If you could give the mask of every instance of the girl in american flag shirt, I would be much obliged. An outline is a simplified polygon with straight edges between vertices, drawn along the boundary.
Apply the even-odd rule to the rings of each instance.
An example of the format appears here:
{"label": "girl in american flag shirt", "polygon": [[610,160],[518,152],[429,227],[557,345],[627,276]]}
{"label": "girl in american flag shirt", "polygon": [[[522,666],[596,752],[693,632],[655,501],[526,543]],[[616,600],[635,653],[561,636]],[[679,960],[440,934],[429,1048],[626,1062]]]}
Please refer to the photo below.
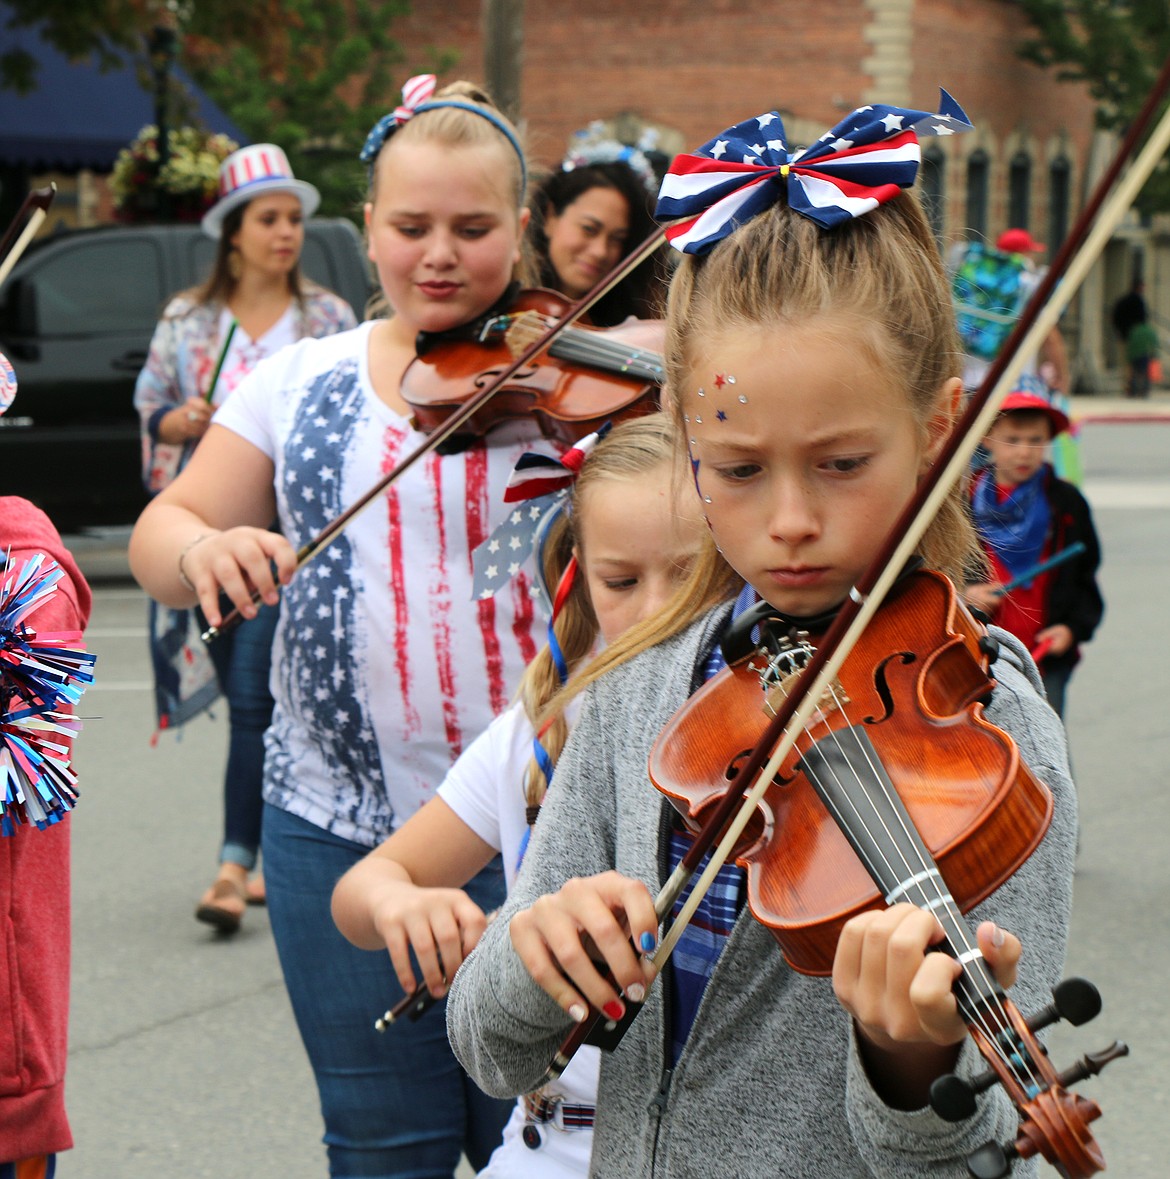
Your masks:
{"label": "girl in american flag shirt", "polygon": [[[477,1168],[487,1162],[512,1105],[484,1097],[451,1057],[440,1012],[389,1040],[375,1033],[370,1019],[398,986],[388,959],[350,947],[329,918],[330,893],[338,878],[428,801],[457,755],[504,707],[540,640],[530,584],[523,575],[491,601],[472,602],[471,553],[504,514],[503,489],[516,460],[537,436],[531,423],[509,423],[460,453],[425,457],[294,578],[295,551],[422,442],[399,388],[420,332],[442,332],[476,320],[505,299],[518,267],[525,224],[526,164],[515,130],[480,91],[461,83],[438,93],[430,76],[407,83],[404,105],[373,128],[362,155],[371,168],[366,217],[369,253],[393,314],[323,340],[305,340],[258,366],[219,411],[187,468],[147,509],[133,533],[131,559],[136,575],[152,596],[176,608],[200,603],[212,627],[222,619],[221,592],[252,618],[251,591],[281,610],[273,654],[274,718],[266,740],[262,847],[271,923],[292,1005],[319,1087],[331,1175],[451,1176],[464,1152]],[[503,872],[496,861],[467,886],[469,894],[488,911],[503,897]]]}

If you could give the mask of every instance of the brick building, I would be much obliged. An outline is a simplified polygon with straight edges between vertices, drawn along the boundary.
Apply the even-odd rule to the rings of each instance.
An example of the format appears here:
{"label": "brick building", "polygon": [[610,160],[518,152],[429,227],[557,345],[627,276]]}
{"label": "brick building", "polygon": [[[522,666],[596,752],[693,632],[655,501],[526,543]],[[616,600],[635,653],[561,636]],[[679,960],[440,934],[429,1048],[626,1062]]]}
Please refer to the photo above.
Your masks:
{"label": "brick building", "polygon": [[[765,109],[780,110],[791,141],[808,142],[859,104],[881,101],[933,110],[942,84],[962,103],[977,128],[973,134],[928,142],[921,188],[943,248],[968,238],[994,238],[1007,226],[1023,226],[1055,252],[1113,147],[1109,137],[1094,133],[1092,103],[1085,88],[1056,81],[1054,74],[1023,62],[1015,51],[1027,29],[1017,6],[1008,0],[683,0],[638,6],[627,0],[595,0],[587,5],[558,0],[524,6],[516,0],[498,0],[522,12],[518,76],[495,88],[517,94],[516,111],[534,160],[551,166],[559,160],[572,133],[596,119],[614,121],[627,137],[646,124],[658,129],[660,146],[669,154],[693,148],[726,126]],[[1113,391],[1117,353],[1108,326],[1108,309],[1139,270],[1155,310],[1170,301],[1170,238],[1133,223],[1123,229],[1063,320],[1082,391]],[[457,60],[440,78],[486,78],[483,15],[493,0],[414,0],[411,14],[395,18],[390,30],[406,54],[403,75],[432,68],[437,51],[455,52]]]}

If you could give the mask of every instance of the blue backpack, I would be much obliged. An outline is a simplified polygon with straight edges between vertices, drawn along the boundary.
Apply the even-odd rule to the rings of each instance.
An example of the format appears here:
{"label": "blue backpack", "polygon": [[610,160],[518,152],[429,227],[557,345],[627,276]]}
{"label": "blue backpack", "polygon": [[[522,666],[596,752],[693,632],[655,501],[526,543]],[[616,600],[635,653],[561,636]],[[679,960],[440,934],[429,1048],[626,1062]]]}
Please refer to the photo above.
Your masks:
{"label": "blue backpack", "polygon": [[969,355],[990,361],[996,357],[1017,321],[1029,294],[1030,284],[1025,282],[1026,267],[1019,255],[1005,253],[979,242],[968,245],[952,282],[952,291],[960,334],[964,349]]}

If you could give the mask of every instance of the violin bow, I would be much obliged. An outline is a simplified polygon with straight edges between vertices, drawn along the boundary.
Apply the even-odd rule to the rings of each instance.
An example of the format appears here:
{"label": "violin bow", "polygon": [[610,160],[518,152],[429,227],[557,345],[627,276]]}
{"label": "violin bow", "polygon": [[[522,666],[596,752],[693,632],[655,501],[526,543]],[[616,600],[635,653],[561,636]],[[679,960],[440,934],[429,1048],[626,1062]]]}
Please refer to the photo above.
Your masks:
{"label": "violin bow", "polygon": [[[54,182],[29,192],[0,241],[0,286],[4,282],[29,243],[44,221],[57,190]],[[28,214],[28,220],[17,240],[16,235],[23,219]]]}
{"label": "violin bow", "polygon": [[[1170,148],[1170,108],[1166,111],[1120,183],[1118,179],[1170,89],[1170,62],[1168,58],[1154,87],[1048,271],[1037,288],[1000,353],[956,423],[933,467],[925,474],[878,552],[855,586],[788,695],[779,706],[756,747],[746,759],[684,857],[655,899],[655,910],[662,924],[710,851],[710,860],[650,961],[659,973],[779,770],[864,631],[900,575],[947,495],[969,468],[971,458],[999,412],[999,407],[1022,371],[1027,357],[1039,349],[1152,171]],[[572,1030],[557,1052],[542,1083],[557,1078],[603,1017],[595,1012]]]}
{"label": "violin bow", "polygon": [[[547,350],[563,330],[588,310],[613,287],[656,251],[665,233],[664,228],[658,228],[597,283],[593,289],[566,309],[561,316],[509,364],[386,475],[297,550],[295,567],[297,571],[340,535],[352,520],[420,459],[451,437],[487,403],[512,376]],[[217,627],[210,627],[200,636],[207,644],[242,621],[240,610],[235,607]],[[253,593],[252,604],[260,603],[259,593]]]}

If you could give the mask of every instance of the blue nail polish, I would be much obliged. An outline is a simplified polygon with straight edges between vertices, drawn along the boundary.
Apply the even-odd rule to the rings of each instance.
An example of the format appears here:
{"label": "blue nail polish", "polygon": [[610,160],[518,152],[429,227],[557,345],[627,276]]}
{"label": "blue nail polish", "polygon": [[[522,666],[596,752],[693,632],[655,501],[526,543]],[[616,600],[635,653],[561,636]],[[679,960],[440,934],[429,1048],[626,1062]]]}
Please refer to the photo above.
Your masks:
{"label": "blue nail polish", "polygon": [[654,935],[649,932],[642,932],[640,939],[640,944],[643,951],[650,954],[655,948],[657,943]]}

